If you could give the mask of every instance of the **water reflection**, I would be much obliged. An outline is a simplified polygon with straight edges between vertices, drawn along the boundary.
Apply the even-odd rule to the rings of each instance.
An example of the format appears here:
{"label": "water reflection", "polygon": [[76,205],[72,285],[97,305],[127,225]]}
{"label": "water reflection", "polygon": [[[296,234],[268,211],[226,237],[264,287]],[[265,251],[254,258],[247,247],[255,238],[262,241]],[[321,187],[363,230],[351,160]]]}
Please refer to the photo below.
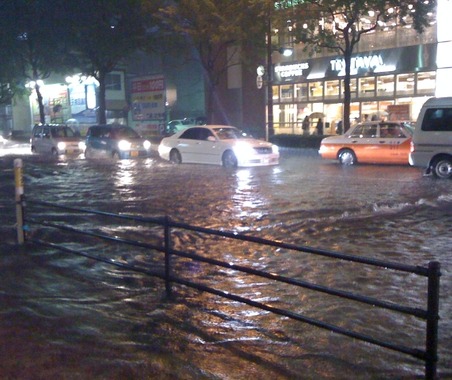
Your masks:
{"label": "water reflection", "polygon": [[260,220],[267,211],[268,199],[260,189],[263,184],[261,182],[261,172],[259,172],[259,168],[253,168],[251,169],[241,169],[236,171],[236,181],[235,192],[233,196],[233,213],[240,222],[234,229],[238,231],[246,231],[255,228],[254,224],[243,225],[243,220]]}
{"label": "water reflection", "polygon": [[134,184],[135,180],[136,172],[135,172],[137,164],[136,160],[119,160],[116,166],[117,170],[114,174],[114,182],[116,187],[120,192],[124,192],[128,193],[130,191],[128,187]]}

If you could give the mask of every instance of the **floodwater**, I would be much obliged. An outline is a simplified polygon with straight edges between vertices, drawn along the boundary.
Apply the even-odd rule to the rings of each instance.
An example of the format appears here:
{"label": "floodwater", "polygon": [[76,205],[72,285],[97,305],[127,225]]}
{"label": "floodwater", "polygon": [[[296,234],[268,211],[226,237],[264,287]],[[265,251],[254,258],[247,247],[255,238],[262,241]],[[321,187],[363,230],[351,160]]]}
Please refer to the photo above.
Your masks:
{"label": "floodwater", "polygon": [[[423,362],[410,356],[385,349],[229,300],[179,286],[174,286],[172,299],[165,298],[165,285],[161,280],[53,249],[14,245],[14,203],[13,155],[0,157],[2,234],[7,239],[1,251],[0,310],[0,374],[10,379],[244,379],[410,379],[423,377]],[[452,378],[452,182],[426,177],[416,167],[369,165],[344,168],[332,162],[323,161],[311,150],[285,150],[279,166],[230,170],[214,166],[172,165],[159,159],[110,161],[75,158],[53,159],[23,154],[25,194],[30,201],[26,211],[28,218],[36,213],[46,220],[57,220],[56,210],[33,208],[33,200],[41,200],[69,206],[150,217],[168,215],[174,220],[200,226],[399,263],[426,266],[431,261],[441,262],[441,286],[438,372],[441,378]],[[280,249],[264,248],[250,244],[203,236],[178,230],[173,239],[175,249],[188,249],[201,255],[256,269],[425,309],[426,279],[415,276]],[[272,306],[287,308],[308,317],[423,350],[425,337],[423,322],[418,319],[301,289],[281,285],[226,269],[216,270],[184,258],[175,266],[186,278]],[[140,223],[98,221],[85,216],[79,221],[68,215],[65,222],[84,229],[93,226],[99,231],[142,241],[153,240],[159,234]],[[119,250],[108,245],[97,243],[88,249],[90,253],[124,263],[155,269],[161,268],[161,257],[137,248],[126,247]],[[78,248],[86,241],[53,235],[50,230],[32,226],[29,236],[63,241],[72,248]]]}

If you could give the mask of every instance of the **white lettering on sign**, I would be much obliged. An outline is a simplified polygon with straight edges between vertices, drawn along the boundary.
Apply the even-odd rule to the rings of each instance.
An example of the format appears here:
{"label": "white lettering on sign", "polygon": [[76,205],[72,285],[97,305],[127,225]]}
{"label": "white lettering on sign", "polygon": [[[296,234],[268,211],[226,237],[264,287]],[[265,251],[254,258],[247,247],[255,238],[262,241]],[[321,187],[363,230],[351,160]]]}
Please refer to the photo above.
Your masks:
{"label": "white lettering on sign", "polygon": [[309,63],[305,62],[306,63],[291,64],[293,65],[276,66],[275,69],[275,73],[277,73],[283,78],[290,77],[299,76],[303,75],[303,70],[308,69],[309,67]]}
{"label": "white lettering on sign", "polygon": [[[368,56],[360,56],[351,58],[351,65],[350,67],[351,71],[355,71],[361,68],[369,69],[373,69],[375,68],[385,66],[381,55],[370,55]],[[331,69],[334,71],[341,71],[345,69],[345,59],[335,59],[330,61]]]}

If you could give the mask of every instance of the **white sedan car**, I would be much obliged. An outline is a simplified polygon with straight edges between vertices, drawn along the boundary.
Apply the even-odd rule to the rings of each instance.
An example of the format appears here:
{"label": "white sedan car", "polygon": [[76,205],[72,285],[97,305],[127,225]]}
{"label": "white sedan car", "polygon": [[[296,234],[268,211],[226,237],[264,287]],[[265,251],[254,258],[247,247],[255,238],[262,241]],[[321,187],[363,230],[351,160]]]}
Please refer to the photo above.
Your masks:
{"label": "white sedan car", "polygon": [[192,127],[165,138],[161,142],[158,149],[160,157],[175,163],[194,163],[222,165],[226,167],[249,166],[258,166],[275,165],[279,163],[279,150],[277,146],[267,142],[248,137],[236,128],[231,126],[217,125],[206,125]]}

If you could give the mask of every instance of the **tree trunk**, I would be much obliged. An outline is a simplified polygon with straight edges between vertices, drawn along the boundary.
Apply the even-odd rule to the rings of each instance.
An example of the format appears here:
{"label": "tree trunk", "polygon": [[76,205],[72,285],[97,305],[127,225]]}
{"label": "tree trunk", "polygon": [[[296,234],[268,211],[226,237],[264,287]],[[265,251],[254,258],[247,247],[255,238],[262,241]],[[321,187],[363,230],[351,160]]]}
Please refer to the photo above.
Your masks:
{"label": "tree trunk", "polygon": [[99,83],[98,93],[97,95],[98,107],[97,120],[99,124],[105,124],[107,123],[106,118],[106,82],[105,84],[106,73],[102,70],[100,71],[99,71],[97,79]]}
{"label": "tree trunk", "polygon": [[39,111],[40,122],[41,124],[45,124],[45,111],[43,101],[43,97],[40,91],[40,87],[37,81],[36,80],[35,89],[38,103]]}
{"label": "tree trunk", "polygon": [[351,74],[350,76],[351,66],[351,50],[347,49],[344,54],[345,71],[344,82],[344,105],[343,118],[344,118],[343,122],[344,132],[346,132],[350,127],[350,117],[351,95],[350,80]]}

